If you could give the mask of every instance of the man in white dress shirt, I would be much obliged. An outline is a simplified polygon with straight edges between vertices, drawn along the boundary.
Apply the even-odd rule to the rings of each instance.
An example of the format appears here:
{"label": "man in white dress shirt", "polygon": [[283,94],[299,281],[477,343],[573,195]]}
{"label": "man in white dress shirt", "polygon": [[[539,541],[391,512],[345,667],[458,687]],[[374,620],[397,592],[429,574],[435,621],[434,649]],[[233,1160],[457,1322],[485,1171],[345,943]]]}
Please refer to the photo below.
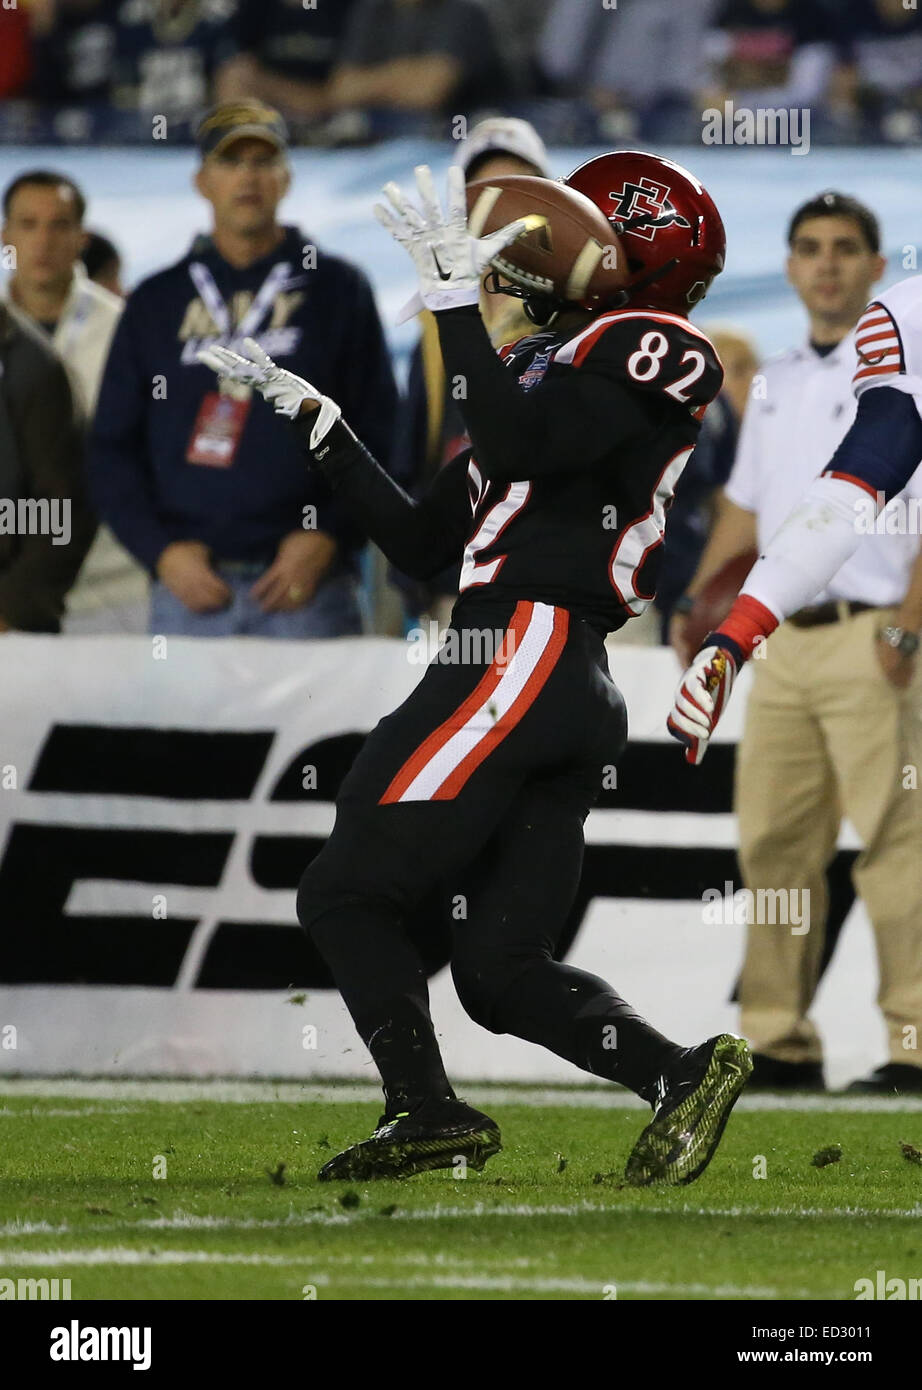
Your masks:
{"label": "man in white dress shirt", "polygon": [[[80,256],[87,237],[82,227],[86,201],[75,182],[57,172],[35,169],[16,177],[4,192],[2,241],[14,251],[15,268],[0,290],[12,313],[43,335],[67,369],[76,408],[85,427],[91,423],[111,340],[123,306],[122,300],[88,278]],[[68,594],[64,632],[146,632],[148,586],[144,572],[105,527],[101,526],[73,587]]]}
{"label": "man in white dress shirt", "polygon": [[[904,788],[901,769],[919,764],[922,681],[911,638],[922,623],[922,566],[918,528],[898,529],[900,501],[922,496],[922,471],[916,472],[904,494],[890,503],[895,525],[862,537],[859,547],[809,607],[791,615],[768,641],[753,667],[753,684],[736,768],[742,875],[749,890],[809,891],[809,930],[794,932],[784,921],[751,923],[741,983],[742,1029],[754,1045],[753,1085],[822,1088],[822,1043],[808,1015],[819,975],[827,908],[826,868],[835,851],[841,817],[849,816],[863,844],[852,875],[874,926],[880,970],[879,1002],[888,1032],[888,1062],[852,1088],[880,1092],[922,1092],[922,961],[919,950],[922,921],[922,799]],[[827,192],[798,210],[789,228],[788,276],[808,312],[809,340],[766,363],[755,383],[715,529],[688,592],[693,597],[730,557],[768,542],[835,450],[854,419],[855,326],[884,269],[876,218],[855,199]],[[899,629],[910,639],[894,645],[885,633]],[[681,644],[683,619],[677,619],[672,636]]]}

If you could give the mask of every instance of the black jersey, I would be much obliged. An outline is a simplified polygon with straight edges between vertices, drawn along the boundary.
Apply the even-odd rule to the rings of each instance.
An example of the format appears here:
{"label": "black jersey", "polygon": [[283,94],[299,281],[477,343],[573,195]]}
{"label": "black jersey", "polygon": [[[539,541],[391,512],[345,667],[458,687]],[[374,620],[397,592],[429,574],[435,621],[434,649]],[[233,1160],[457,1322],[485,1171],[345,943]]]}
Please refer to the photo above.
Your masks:
{"label": "black jersey", "polygon": [[456,386],[472,445],[443,468],[420,503],[412,503],[339,424],[313,457],[388,557],[404,571],[425,579],[463,551],[459,593],[462,606],[466,595],[540,601],[567,609],[605,634],[642,612],[654,596],[666,516],[677,481],[693,449],[705,408],[720,389],[724,372],[708,338],[680,316],[650,310],[624,310],[600,314],[575,333],[541,332],[495,354],[476,309],[457,309],[437,315],[448,380]]}

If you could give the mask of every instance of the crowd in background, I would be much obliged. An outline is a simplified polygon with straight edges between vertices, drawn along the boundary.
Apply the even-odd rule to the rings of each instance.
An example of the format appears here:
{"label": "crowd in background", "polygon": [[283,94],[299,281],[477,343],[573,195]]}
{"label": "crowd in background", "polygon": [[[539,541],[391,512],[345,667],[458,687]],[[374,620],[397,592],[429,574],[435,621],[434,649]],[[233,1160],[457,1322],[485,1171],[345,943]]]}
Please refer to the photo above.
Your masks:
{"label": "crowd in background", "polygon": [[[21,138],[41,138],[43,114],[60,113],[54,132],[63,139],[129,132],[131,124],[111,124],[121,114],[148,117],[160,113],[182,124],[212,102],[257,96],[280,109],[305,139],[360,140],[418,121],[493,105],[535,118],[551,138],[674,140],[698,139],[702,110],[729,100],[746,107],[811,108],[814,141],[922,141],[922,10],[904,0],[679,0],[446,0],[22,0],[0,10],[0,122]],[[87,125],[90,112],[109,112],[113,120]],[[367,114],[390,115],[392,124],[370,122]]]}
{"label": "crowd in background", "polygon": [[[466,426],[445,374],[433,315],[423,311],[403,399],[399,396],[374,297],[363,272],[325,247],[309,270],[302,270],[308,230],[281,224],[277,211],[291,184],[287,127],[275,109],[255,100],[217,105],[200,125],[197,189],[210,207],[211,234],[199,233],[183,257],[122,295],[118,252],[104,234],[86,229],[87,195],[72,179],[51,169],[25,168],[3,190],[3,244],[15,257],[15,269],[0,282],[0,322],[11,358],[28,351],[34,367],[26,387],[13,374],[0,391],[0,422],[10,441],[2,496],[72,496],[74,533],[63,549],[50,534],[26,534],[0,551],[0,630],[283,637],[348,636],[369,627],[397,633],[424,618],[446,625],[458,590],[460,561],[424,584],[370,562],[364,539],[305,464],[288,428],[224,383],[219,393],[194,352],[216,338],[257,334],[264,348],[336,399],[374,455],[416,496],[467,443]],[[726,387],[710,411],[671,513],[657,609],[623,629],[625,641],[667,640],[674,604],[686,592],[710,529],[717,490],[727,481],[757,353],[745,337],[728,327],[714,336],[726,370]],[[517,117],[488,117],[476,124],[454,153],[467,181],[517,174],[550,175],[547,151],[537,129]],[[519,299],[481,291],[480,311],[496,348],[534,332]],[[50,457],[35,428],[51,422],[58,442]],[[42,383],[56,372],[54,392]]]}
{"label": "crowd in background", "polygon": [[[239,108],[253,101],[278,114],[284,136],[274,173],[251,151],[252,175],[270,201],[285,196],[284,146],[314,139],[359,140],[388,132],[370,119],[384,112],[446,130],[451,113],[469,112],[474,133],[456,154],[469,179],[499,172],[549,173],[542,135],[560,139],[560,110],[589,112],[595,136],[611,146],[685,139],[701,143],[701,110],[729,101],[749,107],[810,107],[813,140],[922,141],[922,11],[902,0],[592,0],[227,0],[19,0],[0,10],[0,141],[48,130],[30,119],[63,113],[62,138],[87,131],[73,113],[127,113],[140,121],[166,115],[169,131],[200,141],[202,110]],[[288,598],[248,626],[198,625],[202,632],[254,631],[291,636],[347,634],[368,626],[370,611],[392,632],[400,623],[381,621],[382,568],[370,576],[358,536],[326,506],[326,530],[337,542],[325,559],[320,597],[342,589],[319,628],[278,619],[278,612],[312,607],[318,583],[303,538],[296,543],[280,521],[299,489],[279,479],[278,511],[255,542],[256,495],[237,495],[220,538],[205,518],[218,506],[217,470],[202,466],[176,475],[195,484],[164,519],[145,502],[144,469],[163,484],[160,456],[190,459],[202,387],[180,408],[175,399],[156,431],[135,401],[95,487],[96,539],[87,560],[72,572],[48,549],[59,587],[52,604],[0,600],[0,626],[54,632],[65,617],[66,631],[168,629],[168,595],[190,594],[224,612],[235,594],[258,594],[263,574],[286,573]],[[5,190],[3,242],[17,248],[19,266],[0,288],[13,321],[0,325],[9,338],[22,317],[75,377],[74,407],[89,442],[110,341],[136,322],[145,286],[135,288],[124,316],[119,252],[101,229],[85,225],[85,191],[41,169],[37,181]],[[656,610],[626,626],[625,640],[667,640],[675,604],[684,600],[714,518],[714,500],[729,477],[757,351],[732,325],[716,341],[727,368],[726,388],[711,410],[672,511]],[[463,441],[463,423],[439,373],[433,326],[424,317],[401,408],[372,295],[363,281],[356,302],[361,341],[342,343],[343,359],[376,381],[375,419],[397,421],[388,443],[370,427],[379,454],[408,487],[420,490]],[[446,618],[458,579],[452,570],[421,589],[391,570],[406,625],[422,612]],[[258,297],[261,281],[218,256],[215,272],[228,296]],[[498,344],[528,330],[484,296],[481,309]],[[198,313],[211,333],[220,327],[199,298],[179,333],[186,352]],[[123,378],[121,393],[108,392],[107,428],[139,388]],[[188,265],[216,247],[200,237],[181,264],[179,296],[188,290]],[[138,355],[134,343],[123,337],[106,373],[112,378]],[[354,388],[346,365],[326,389],[348,407]],[[343,266],[351,295],[362,273],[327,254],[331,276]],[[306,356],[299,369],[312,380],[325,368]],[[205,549],[215,557],[219,582],[199,562]],[[21,577],[43,562],[19,554]],[[220,225],[220,201],[200,187]],[[488,109],[510,114],[473,123]],[[251,421],[243,450],[256,448]]]}

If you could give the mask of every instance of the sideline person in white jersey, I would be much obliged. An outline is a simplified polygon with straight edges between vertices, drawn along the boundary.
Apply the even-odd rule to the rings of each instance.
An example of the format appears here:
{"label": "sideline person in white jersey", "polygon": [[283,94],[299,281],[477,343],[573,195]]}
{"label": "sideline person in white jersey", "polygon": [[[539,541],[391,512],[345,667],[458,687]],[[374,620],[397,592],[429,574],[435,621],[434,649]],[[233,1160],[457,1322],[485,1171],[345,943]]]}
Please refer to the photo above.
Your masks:
{"label": "sideline person in white jersey", "polygon": [[[916,500],[899,498],[922,461],[922,276],[914,276],[888,289],[869,304],[856,329],[856,359],[853,388],[859,402],[855,420],[822,472],[768,543],[728,615],[716,631],[708,635],[681,682],[667,724],[671,733],[686,745],[687,760],[700,764],[729,695],[736,672],[783,620],[813,600],[852,555],[869,529],[881,529],[892,545],[902,544],[905,531],[919,535],[921,509]],[[908,978],[881,982],[891,999],[899,995],[908,1014],[917,1007],[922,969],[922,874],[919,870],[921,838],[918,828],[909,833],[903,854],[911,868],[910,876],[915,932]],[[915,657],[922,625],[922,584],[914,582],[891,622],[882,628],[884,641],[905,658]],[[891,758],[878,772],[882,780],[896,778],[905,805],[916,806],[920,799],[918,758],[913,748],[901,763]],[[902,1042],[900,1068],[922,1066],[919,1040],[909,1028]],[[847,704],[853,685],[868,678],[865,666],[848,668],[840,674],[841,700]],[[879,711],[854,735],[872,760]],[[901,1070],[898,1086],[886,1084],[893,1071],[883,1068],[883,1089],[908,1091],[914,1078]],[[821,660],[820,640],[805,659]],[[898,507],[884,511],[885,504],[895,497]]]}
{"label": "sideline person in white jersey", "polygon": [[[85,198],[73,180],[53,171],[35,169],[22,172],[9,185],[3,195],[3,243],[15,249],[15,269],[0,291],[13,313],[39,331],[66,367],[76,410],[85,429],[92,421],[109,347],[124,304],[119,298],[89,278],[80,256],[87,238],[83,228]],[[145,573],[106,527],[101,526],[73,587],[68,593],[63,632],[142,632],[146,631],[147,585]]]}
{"label": "sideline person in white jersey", "polygon": [[[907,846],[922,842],[922,799],[906,795],[897,775],[917,730],[922,691],[913,657],[888,643],[881,630],[896,625],[907,597],[922,590],[922,552],[917,534],[869,534],[811,603],[788,616],[755,662],[744,732],[737,754],[735,794],[743,880],[755,903],[776,904],[792,893],[808,929],[792,932],[788,912],[766,911],[750,922],[740,986],[741,1030],[754,1046],[752,1085],[770,1088],[823,1089],[822,1043],[809,1014],[820,976],[829,908],[826,870],[834,855],[843,814],[855,825],[863,846],[852,875],[875,929],[881,981],[880,1005],[888,1027],[889,1063],[871,1080],[854,1083],[857,1088],[922,1090],[922,1069],[908,1062],[904,1043],[922,1023],[922,961],[919,957],[919,866]],[[689,588],[690,598],[733,557],[765,545],[839,444],[857,413],[851,387],[855,358],[855,326],[884,267],[876,217],[852,197],[828,191],[800,206],[789,223],[787,274],[808,314],[808,341],[766,362],[748,405],[736,456],[714,530]],[[922,472],[909,483],[922,507]],[[679,644],[687,619],[672,620]]]}

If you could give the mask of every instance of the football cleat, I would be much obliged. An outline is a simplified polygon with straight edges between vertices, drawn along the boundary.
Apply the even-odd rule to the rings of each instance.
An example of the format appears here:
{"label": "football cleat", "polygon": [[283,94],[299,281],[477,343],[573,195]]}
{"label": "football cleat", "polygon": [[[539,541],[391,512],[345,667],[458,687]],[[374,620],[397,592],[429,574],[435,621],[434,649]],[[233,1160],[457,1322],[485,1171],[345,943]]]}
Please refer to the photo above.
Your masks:
{"label": "football cleat", "polygon": [[907,1063],[889,1062],[879,1067],[867,1077],[857,1079],[851,1082],[846,1089],[849,1093],[888,1095],[914,1095],[922,1094],[922,1069]]}
{"label": "football cleat", "polygon": [[757,1052],[752,1052],[753,1070],[749,1083],[750,1090],[817,1091],[825,1091],[822,1063],[818,1062],[796,1062],[782,1061]]}
{"label": "football cleat", "polygon": [[438,1098],[424,1102],[413,1111],[381,1116],[372,1137],[350,1147],[325,1164],[318,1174],[318,1180],[363,1182],[376,1179],[403,1178],[428,1170],[454,1167],[461,1157],[470,1168],[481,1171],[486,1161],[502,1148],[500,1132],[493,1120],[459,1100]]}
{"label": "football cleat", "polygon": [[751,1050],[745,1040],[732,1034],[722,1034],[686,1051],[670,1074],[659,1078],[656,1084],[657,1098],[654,1102],[654,1118],[641,1134],[627,1162],[625,1177],[630,1186],[644,1186],[659,1182],[675,1185],[691,1184],[703,1171],[716,1150],[730,1113],[752,1070]]}

